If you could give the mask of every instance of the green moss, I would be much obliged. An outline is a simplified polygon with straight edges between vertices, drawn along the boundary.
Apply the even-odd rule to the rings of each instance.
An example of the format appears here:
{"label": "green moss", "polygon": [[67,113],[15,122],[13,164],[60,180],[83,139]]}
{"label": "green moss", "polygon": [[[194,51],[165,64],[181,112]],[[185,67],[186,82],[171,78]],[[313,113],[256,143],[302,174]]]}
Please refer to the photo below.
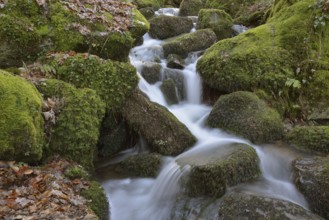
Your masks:
{"label": "green moss", "polygon": [[258,1],[254,0],[206,0],[205,3],[205,8],[218,9],[220,9],[225,11],[231,15],[233,17],[235,17],[236,14],[240,14],[242,10],[243,11],[246,11],[248,7],[249,6]]}
{"label": "green moss", "polygon": [[88,173],[83,169],[83,167],[77,165],[75,166],[71,166],[66,169],[64,173],[64,175],[70,179],[75,179],[79,178],[88,179],[90,178]]}
{"label": "green moss", "polygon": [[283,126],[279,114],[274,110],[268,107],[265,103],[252,93],[239,91],[226,95],[221,96],[215,104],[208,118],[208,124],[212,127],[220,128],[234,133],[248,139],[253,142],[258,143],[263,143],[273,141],[281,138],[283,133]]}
{"label": "green moss", "polygon": [[41,113],[42,99],[39,93],[33,85],[21,78],[0,70],[0,119],[0,159],[5,160],[12,160],[35,163],[41,159],[43,142],[43,121]]}
{"label": "green moss", "polygon": [[201,8],[203,8],[204,4],[202,0],[183,0],[180,4],[180,8],[179,15],[182,16],[197,16]]}
{"label": "green moss", "polygon": [[138,11],[140,10],[134,9],[132,10],[133,16],[133,22],[132,26],[129,30],[134,38],[137,39],[142,38],[144,34],[148,32],[150,28],[150,25],[146,18]]}
{"label": "green moss", "polygon": [[0,68],[15,67],[22,66],[23,62],[30,62],[35,59],[39,52],[41,51],[39,47],[40,41],[41,39],[33,25],[28,19],[17,17],[10,15],[0,14],[0,37],[1,41],[0,50]]}
{"label": "green moss", "polygon": [[81,191],[81,195],[88,200],[88,205],[95,213],[99,218],[101,220],[107,220],[109,215],[109,204],[105,193],[103,188],[102,188],[98,182],[92,181],[91,184],[88,189]]}
{"label": "green moss", "polygon": [[136,3],[139,9],[140,8],[151,7],[157,9],[158,9],[164,6],[164,2],[166,1],[163,0],[135,0]]}
{"label": "green moss", "polygon": [[305,151],[317,152],[324,153],[329,153],[329,126],[311,126],[307,127],[296,127],[288,133],[286,139],[296,147]]}
{"label": "green moss", "polygon": [[56,70],[56,78],[72,84],[80,88],[93,88],[106,104],[108,110],[112,110],[114,111],[119,110],[126,97],[129,96],[133,89],[137,86],[138,80],[135,68],[128,63],[118,62],[107,60],[102,60],[96,56],[88,55],[87,57],[83,54],[78,54],[64,59],[65,54],[57,54],[55,58],[49,61]]}
{"label": "green moss", "polygon": [[94,90],[88,89],[77,89],[73,86],[62,81],[50,79],[40,85],[44,98],[50,97],[55,97],[61,100],[65,105],[59,108],[60,113],[56,119],[56,123],[53,128],[49,142],[48,152],[48,156],[58,153],[67,158],[75,161],[84,166],[88,171],[92,170],[93,166],[94,153],[96,149],[97,139],[98,141],[100,123],[104,115],[104,109],[105,105],[101,100]]}
{"label": "green moss", "polygon": [[224,11],[223,10],[213,9],[201,9],[198,15],[197,29],[211,28],[216,34],[218,40],[224,39],[229,37],[233,34],[232,25],[233,27],[233,22],[231,16]]}

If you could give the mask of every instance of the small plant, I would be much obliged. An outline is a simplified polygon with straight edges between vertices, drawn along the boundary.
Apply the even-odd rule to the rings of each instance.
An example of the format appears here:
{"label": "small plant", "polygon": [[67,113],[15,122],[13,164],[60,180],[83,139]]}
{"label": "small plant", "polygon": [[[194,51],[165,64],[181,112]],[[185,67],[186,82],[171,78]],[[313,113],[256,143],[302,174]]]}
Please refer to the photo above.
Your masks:
{"label": "small plant", "polygon": [[79,166],[72,166],[68,168],[65,171],[64,175],[70,179],[72,179],[83,178],[88,179],[89,177],[88,173],[81,167]]}
{"label": "small plant", "polygon": [[317,0],[314,4],[309,6],[309,7],[314,9],[315,11],[315,15],[313,23],[314,30],[322,26],[325,26],[328,21],[329,23],[329,13],[328,15],[329,7],[329,1],[327,0]]}

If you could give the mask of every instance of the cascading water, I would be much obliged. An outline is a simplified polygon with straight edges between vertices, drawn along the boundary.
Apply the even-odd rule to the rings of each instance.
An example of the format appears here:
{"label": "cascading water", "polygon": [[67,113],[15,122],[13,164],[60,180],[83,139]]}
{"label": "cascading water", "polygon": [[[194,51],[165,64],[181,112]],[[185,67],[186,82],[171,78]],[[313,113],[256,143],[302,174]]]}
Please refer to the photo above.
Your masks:
{"label": "cascading water", "polygon": [[[281,151],[280,148],[268,146],[264,147],[253,145],[249,141],[236,137],[230,135],[218,129],[210,129],[205,126],[205,121],[212,108],[201,103],[201,81],[200,77],[196,72],[196,63],[201,53],[191,53],[185,60],[186,66],[180,73],[184,76],[185,99],[180,101],[179,104],[169,106],[166,101],[160,89],[161,81],[152,85],[148,84],[140,75],[139,89],[145,93],[152,101],[164,106],[170,111],[183,123],[188,127],[190,131],[194,134],[198,141],[191,149],[174,158],[166,157],[161,171],[156,179],[150,178],[128,178],[108,180],[104,180],[102,185],[109,195],[111,210],[111,220],[129,220],[133,219],[138,220],[155,220],[167,219],[174,202],[176,194],[180,191],[180,186],[179,181],[189,170],[189,166],[181,167],[175,162],[178,159],[195,155],[211,153],[215,148],[221,147],[228,143],[236,142],[241,143],[246,143],[255,148],[260,160],[260,166],[262,173],[262,179],[252,184],[243,184],[236,188],[249,192],[261,194],[266,196],[279,198],[293,202],[307,208],[307,204],[303,197],[297,190],[290,180],[290,162],[297,156],[293,151],[285,152]],[[163,70],[166,68],[167,61],[163,58],[161,45],[163,41],[152,39],[146,33],[143,45],[133,48],[130,54],[130,61],[136,68],[139,73],[143,64],[152,61],[159,60]],[[174,15],[178,13],[177,9],[161,9],[156,14]],[[165,79],[164,72],[161,78]],[[236,25],[234,29],[239,29]]]}

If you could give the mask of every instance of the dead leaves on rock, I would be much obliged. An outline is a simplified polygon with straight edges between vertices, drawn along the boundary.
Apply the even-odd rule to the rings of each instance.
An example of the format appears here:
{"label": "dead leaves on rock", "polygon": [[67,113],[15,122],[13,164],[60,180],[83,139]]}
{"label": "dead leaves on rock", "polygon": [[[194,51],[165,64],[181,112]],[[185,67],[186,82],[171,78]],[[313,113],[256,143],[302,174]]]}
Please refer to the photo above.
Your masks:
{"label": "dead leaves on rock", "polygon": [[80,191],[89,187],[89,182],[81,179],[69,180],[65,178],[63,174],[66,169],[74,163],[63,160],[56,160],[41,168],[36,168],[23,164],[19,164],[12,161],[6,162],[0,160],[0,215],[5,219],[95,219],[97,218],[93,212],[88,209],[86,200],[79,195]]}

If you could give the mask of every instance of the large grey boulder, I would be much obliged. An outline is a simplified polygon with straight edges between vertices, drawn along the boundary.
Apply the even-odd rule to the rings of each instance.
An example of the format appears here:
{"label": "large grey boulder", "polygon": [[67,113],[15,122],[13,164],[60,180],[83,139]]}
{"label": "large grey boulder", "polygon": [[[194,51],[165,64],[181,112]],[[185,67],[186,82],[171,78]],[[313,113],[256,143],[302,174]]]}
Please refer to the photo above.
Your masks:
{"label": "large grey boulder", "polygon": [[142,93],[136,90],[127,100],[122,111],[123,115],[130,127],[142,136],[149,144],[152,151],[165,155],[170,155],[174,156],[180,154],[186,149],[192,146],[196,141],[195,137],[191,133],[186,126],[179,121],[176,117],[165,108],[148,100]]}
{"label": "large grey boulder", "polygon": [[186,188],[190,196],[204,196],[219,197],[223,196],[228,186],[233,186],[243,182],[255,180],[259,176],[260,172],[258,164],[259,160],[255,150],[248,145],[236,143],[232,143],[223,146],[219,146],[211,150],[200,152],[177,159],[177,163],[181,166],[188,164],[191,166],[191,171],[186,181]]}
{"label": "large grey boulder", "polygon": [[329,157],[316,157],[314,158],[306,158],[298,159],[293,162],[294,176],[294,180],[297,187],[304,195],[310,206],[311,210],[320,215],[326,219],[329,219],[329,161]]}
{"label": "large grey boulder", "polygon": [[216,42],[217,40],[216,34],[210,29],[204,29],[202,30],[198,30],[192,33],[189,33],[178,37],[174,39],[170,40],[166,42],[161,46],[163,46],[164,56],[166,57],[170,54],[176,54],[182,56],[183,58],[187,57],[188,53],[198,51],[204,50],[206,49]]}
{"label": "large grey boulder", "polygon": [[161,39],[165,39],[171,37],[177,36],[181,34],[190,32],[193,26],[193,23],[191,19],[186,17],[171,16],[161,15],[150,19],[150,26],[149,35],[154,38]]}

